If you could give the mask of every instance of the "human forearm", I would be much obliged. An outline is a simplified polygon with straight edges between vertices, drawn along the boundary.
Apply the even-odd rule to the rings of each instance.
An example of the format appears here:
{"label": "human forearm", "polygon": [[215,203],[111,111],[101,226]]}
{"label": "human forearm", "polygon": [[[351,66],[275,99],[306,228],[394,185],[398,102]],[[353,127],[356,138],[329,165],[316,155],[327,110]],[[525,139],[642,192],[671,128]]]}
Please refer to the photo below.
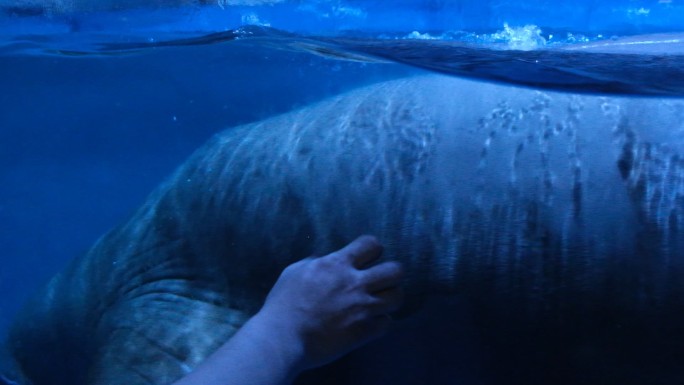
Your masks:
{"label": "human forearm", "polygon": [[251,319],[227,342],[209,357],[191,373],[172,385],[278,385],[291,383],[302,369],[303,347],[298,340],[277,326],[277,318],[259,313]]}

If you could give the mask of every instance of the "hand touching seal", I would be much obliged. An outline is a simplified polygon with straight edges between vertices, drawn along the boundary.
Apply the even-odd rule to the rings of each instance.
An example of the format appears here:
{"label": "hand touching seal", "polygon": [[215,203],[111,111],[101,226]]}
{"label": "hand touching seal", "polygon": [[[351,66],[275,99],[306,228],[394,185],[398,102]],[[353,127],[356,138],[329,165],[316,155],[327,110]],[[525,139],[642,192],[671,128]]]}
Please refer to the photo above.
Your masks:
{"label": "hand touching seal", "polygon": [[400,285],[403,274],[401,266],[395,262],[377,263],[384,250],[377,239],[371,236],[361,236],[342,249],[322,257],[311,257],[290,265],[284,270],[269,294],[262,309],[252,318],[228,341],[195,370],[173,385],[211,385],[228,384],[273,385],[290,383],[301,371],[328,363],[384,333],[391,319],[388,314],[398,309],[402,301]]}
{"label": "hand touching seal", "polygon": [[267,317],[274,333],[285,334],[279,338],[289,339],[291,344],[301,344],[302,360],[298,365],[303,369],[320,366],[379,336],[385,332],[390,321],[388,314],[397,310],[401,304],[402,294],[399,286],[403,273],[400,265],[394,261],[376,264],[384,249],[374,237],[362,236],[340,250],[319,258],[308,258],[291,265],[285,269],[270,293],[259,315]]}

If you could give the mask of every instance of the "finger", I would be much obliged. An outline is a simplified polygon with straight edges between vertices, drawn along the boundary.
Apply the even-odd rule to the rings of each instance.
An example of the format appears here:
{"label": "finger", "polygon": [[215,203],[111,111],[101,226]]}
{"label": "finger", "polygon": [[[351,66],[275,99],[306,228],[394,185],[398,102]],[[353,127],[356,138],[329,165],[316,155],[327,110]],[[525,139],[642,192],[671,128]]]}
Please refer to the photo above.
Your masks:
{"label": "finger", "polygon": [[357,325],[355,332],[355,338],[358,346],[362,345],[372,340],[379,338],[387,332],[392,322],[391,317],[386,314],[382,314],[373,317]]}
{"label": "finger", "polygon": [[396,287],[400,284],[404,276],[403,266],[397,262],[385,262],[362,271],[362,279],[366,284],[367,291],[370,293],[381,291]]}
{"label": "finger", "polygon": [[336,253],[344,258],[353,266],[358,269],[362,269],[371,263],[379,259],[383,251],[383,247],[375,237],[367,235],[362,235],[343,248],[336,252]]}
{"label": "finger", "polygon": [[402,288],[395,288],[393,289],[385,290],[372,295],[372,299],[369,303],[368,308],[370,315],[375,316],[392,313],[398,310],[403,303],[404,295]]}

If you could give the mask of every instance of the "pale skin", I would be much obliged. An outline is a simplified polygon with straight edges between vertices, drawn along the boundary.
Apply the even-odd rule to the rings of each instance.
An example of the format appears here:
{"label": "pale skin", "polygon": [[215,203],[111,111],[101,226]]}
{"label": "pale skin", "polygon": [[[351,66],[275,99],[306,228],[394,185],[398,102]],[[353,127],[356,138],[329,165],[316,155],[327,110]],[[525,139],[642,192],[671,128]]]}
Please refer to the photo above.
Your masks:
{"label": "pale skin", "polygon": [[227,342],[193,371],[172,385],[243,385],[277,385],[290,384],[301,371],[326,364],[385,333],[391,321],[389,315],[400,307],[402,300],[400,284],[404,273],[397,262],[377,263],[384,250],[377,239],[371,236],[361,236],[343,248],[323,257],[311,257],[288,266],[282,273],[269,294],[261,310],[252,318]]}

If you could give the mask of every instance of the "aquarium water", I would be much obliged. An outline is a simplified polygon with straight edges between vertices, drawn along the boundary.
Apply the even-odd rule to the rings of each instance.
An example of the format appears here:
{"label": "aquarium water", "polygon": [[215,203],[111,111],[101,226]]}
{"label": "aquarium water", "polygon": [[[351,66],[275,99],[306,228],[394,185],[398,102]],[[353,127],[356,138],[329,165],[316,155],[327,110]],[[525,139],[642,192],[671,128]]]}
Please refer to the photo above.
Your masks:
{"label": "aquarium water", "polygon": [[[84,255],[99,237],[126,220],[154,189],[214,134],[235,126],[262,121],[380,83],[418,77],[443,77],[445,84],[454,84],[454,112],[463,101],[490,106],[452,128],[483,133],[477,156],[481,171],[504,157],[496,141],[509,136],[517,155],[500,168],[510,186],[529,176],[542,191],[565,177],[553,160],[554,136],[575,146],[562,156],[572,169],[573,196],[567,196],[582,223],[563,218],[561,241],[530,226],[526,219],[562,199],[540,192],[524,214],[495,207],[491,218],[510,224],[494,228],[493,243],[477,243],[477,217],[462,227],[448,207],[435,206],[432,212],[440,220],[408,225],[434,234],[452,227],[462,247],[477,254],[443,262],[440,279],[460,278],[443,292],[425,294],[408,316],[402,316],[397,332],[298,380],[300,384],[591,384],[684,384],[684,2],[679,0],[579,1],[487,0],[171,0],[0,0],[0,340],[4,339],[19,309],[38,289],[76,257]],[[625,201],[636,202],[624,221],[585,215],[594,196],[610,195],[617,184],[626,190]],[[634,230],[634,239],[599,237],[583,243],[572,232],[623,225]],[[618,177],[609,184],[598,183],[584,165],[604,153],[616,157],[609,167]],[[581,146],[579,126],[600,115],[602,120],[590,128],[611,145]],[[477,185],[485,203],[498,192],[486,175],[463,183]],[[540,149],[535,158],[525,158],[524,145]],[[17,379],[6,373],[0,383],[15,384]],[[454,143],[453,158],[458,165],[460,143]],[[552,106],[560,99],[569,101],[561,110]],[[535,255],[533,262],[525,262],[525,254]],[[52,384],[63,384],[57,374]]]}

